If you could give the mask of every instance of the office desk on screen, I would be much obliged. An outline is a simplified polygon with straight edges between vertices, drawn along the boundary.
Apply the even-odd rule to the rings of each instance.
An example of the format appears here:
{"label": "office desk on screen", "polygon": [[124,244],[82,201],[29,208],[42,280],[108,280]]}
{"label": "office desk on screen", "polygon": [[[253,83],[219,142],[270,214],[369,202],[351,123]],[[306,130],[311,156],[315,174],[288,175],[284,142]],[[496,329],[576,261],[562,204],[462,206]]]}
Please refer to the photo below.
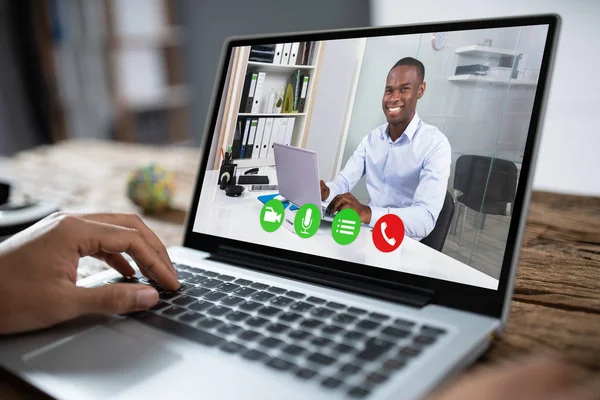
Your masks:
{"label": "office desk on screen", "polygon": [[[251,192],[247,190],[239,197],[228,197],[217,185],[218,171],[213,170],[206,173],[198,211],[193,230],[243,241],[261,244],[287,250],[301,251],[334,259],[359,263],[414,274],[493,289],[497,288],[498,280],[407,237],[398,249],[390,253],[383,253],[377,250],[372,241],[371,231],[369,227],[363,226],[359,235],[353,243],[347,246],[341,246],[334,241],[331,235],[331,223],[323,222],[315,235],[308,239],[302,239],[283,226],[273,233],[264,232],[258,219],[263,205],[256,197],[274,192]],[[276,175],[273,167],[267,167],[259,173],[269,175],[271,184],[277,184]],[[293,221],[295,213],[286,208],[286,219]]]}

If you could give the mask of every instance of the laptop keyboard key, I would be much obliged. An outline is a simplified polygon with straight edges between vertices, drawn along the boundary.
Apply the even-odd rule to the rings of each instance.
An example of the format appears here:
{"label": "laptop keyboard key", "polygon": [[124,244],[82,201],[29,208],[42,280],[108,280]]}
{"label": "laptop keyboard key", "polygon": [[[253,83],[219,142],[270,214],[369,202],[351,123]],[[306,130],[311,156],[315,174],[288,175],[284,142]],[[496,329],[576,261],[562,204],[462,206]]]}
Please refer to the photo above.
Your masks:
{"label": "laptop keyboard key", "polygon": [[329,325],[323,328],[322,329],[322,333],[329,335],[336,335],[341,333],[344,329],[338,326],[334,325]]}
{"label": "laptop keyboard key", "polygon": [[258,361],[268,356],[267,355],[267,354],[258,350],[254,349],[253,349],[246,352],[242,355],[242,357],[248,360],[254,361]]}
{"label": "laptop keyboard key", "polygon": [[356,353],[357,349],[351,346],[344,343],[340,343],[333,347],[333,349],[337,352],[343,354],[351,354]]}
{"label": "laptop keyboard key", "polygon": [[214,279],[210,279],[201,283],[201,286],[204,287],[212,289],[222,284],[222,281]]}
{"label": "laptop keyboard key", "polygon": [[401,329],[390,326],[389,326],[380,331],[384,334],[391,337],[398,338],[405,338],[409,336],[410,336],[411,332],[406,330]]}
{"label": "laptop keyboard key", "polygon": [[211,329],[216,328],[224,324],[225,323],[217,319],[211,318],[204,318],[197,323],[196,326],[203,329]]}
{"label": "laptop keyboard key", "polygon": [[234,295],[241,297],[247,297],[257,292],[257,290],[246,287],[241,287],[243,288],[238,289],[233,292]]}
{"label": "laptop keyboard key", "polygon": [[268,306],[265,306],[258,310],[258,314],[269,317],[271,317],[281,312],[281,310],[277,308]]}
{"label": "laptop keyboard key", "polygon": [[403,348],[402,348],[399,353],[400,354],[404,356],[414,357],[420,354],[421,352],[421,350],[413,347],[407,346]]}
{"label": "laptop keyboard key", "polygon": [[366,346],[363,351],[356,355],[356,357],[364,361],[374,361],[376,360],[393,347],[392,343],[382,340],[378,338],[371,338],[366,342]]}
{"label": "laptop keyboard key", "polygon": [[251,317],[251,315],[240,311],[234,311],[226,316],[226,319],[232,322],[241,322],[245,320],[250,317]]}
{"label": "laptop keyboard key", "polygon": [[226,282],[216,287],[216,290],[218,290],[225,293],[229,293],[234,291],[240,288],[240,286],[234,284],[229,282]]}
{"label": "laptop keyboard key", "polygon": [[381,325],[380,324],[369,320],[362,320],[355,326],[358,328],[366,331],[378,329]]}
{"label": "laptop keyboard key", "polygon": [[176,291],[165,291],[159,294],[160,299],[167,300],[174,298],[180,295],[180,293]]}
{"label": "laptop keyboard key", "polygon": [[268,285],[256,282],[253,283],[249,285],[252,288],[260,290],[264,290],[268,288],[270,286]]}
{"label": "laptop keyboard key", "polygon": [[200,300],[195,303],[191,304],[188,308],[191,310],[197,311],[201,312],[213,307],[213,304],[207,301]]}
{"label": "laptop keyboard key", "polygon": [[384,375],[379,374],[375,372],[373,372],[367,376],[366,381],[365,379],[366,382],[369,386],[383,383],[384,382],[388,379],[388,377]]}
{"label": "laptop keyboard key", "polygon": [[386,361],[383,364],[384,369],[389,370],[399,370],[405,367],[406,363],[398,359],[390,359]]}
{"label": "laptop keyboard key", "polygon": [[223,274],[221,274],[216,277],[216,278],[221,280],[224,281],[228,282],[232,281],[236,279],[235,277]]}
{"label": "laptop keyboard key", "polygon": [[203,275],[207,277],[213,278],[219,275],[220,274],[214,273],[216,272],[207,271],[203,271],[202,274]]}
{"label": "laptop keyboard key", "polygon": [[324,305],[332,309],[337,310],[341,310],[345,308],[346,308],[346,306],[340,303],[334,302],[328,302],[328,303]]}
{"label": "laptop keyboard key", "polygon": [[303,321],[300,324],[301,327],[307,329],[315,329],[323,325],[323,322],[315,319],[307,319]]}
{"label": "laptop keyboard key", "polygon": [[210,279],[208,278],[200,275],[196,275],[186,280],[188,283],[196,285],[206,281]]}
{"label": "laptop keyboard key", "polygon": [[369,314],[369,318],[373,320],[384,321],[390,318],[389,315],[387,315],[375,312],[373,312]]}
{"label": "laptop keyboard key", "polygon": [[328,302],[324,299],[312,296],[308,298],[307,297],[306,301],[311,303],[320,305],[325,303]]}
{"label": "laptop keyboard key", "polygon": [[301,313],[305,312],[313,308],[314,306],[311,304],[304,302],[296,302],[290,306],[290,310],[292,310]]}
{"label": "laptop keyboard key", "polygon": [[348,308],[347,312],[357,315],[362,315],[367,313],[367,311],[363,309],[354,307],[349,307],[351,308]]}
{"label": "laptop keyboard key", "polygon": [[290,304],[294,302],[294,300],[286,297],[280,296],[281,297],[277,297],[272,300],[271,300],[270,304],[279,307],[286,307]]}
{"label": "laptop keyboard key", "polygon": [[287,290],[282,288],[272,286],[267,289],[267,291],[268,291],[275,294],[283,294],[288,291]]}
{"label": "laptop keyboard key", "polygon": [[224,305],[233,307],[245,301],[243,300],[245,299],[235,296],[229,296],[229,297],[222,299],[220,303]]}
{"label": "laptop keyboard key", "polygon": [[253,317],[245,321],[245,323],[248,326],[255,328],[261,327],[270,322],[269,321],[269,320],[259,317]]}
{"label": "laptop keyboard key", "polygon": [[212,292],[207,294],[203,296],[203,299],[210,301],[214,301],[215,302],[225,297],[227,297],[227,294],[220,292],[214,291]]}
{"label": "laptop keyboard key", "polygon": [[191,289],[186,292],[186,295],[190,296],[199,297],[200,297],[210,292],[211,292],[211,290],[207,288],[197,287],[192,289]]}
{"label": "laptop keyboard key", "polygon": [[306,352],[306,349],[302,347],[293,344],[286,347],[282,350],[282,352],[287,354],[290,356],[298,356]]}
{"label": "laptop keyboard key", "polygon": [[206,315],[219,316],[223,316],[232,311],[230,308],[223,306],[216,305],[207,311]]}
{"label": "laptop keyboard key", "polygon": [[446,333],[446,330],[426,325],[425,325],[421,327],[421,333],[427,335],[432,336],[441,335]]}
{"label": "laptop keyboard key", "polygon": [[321,382],[321,386],[332,389],[334,389],[338,387],[342,384],[342,381],[338,379],[331,377],[328,378]]}
{"label": "laptop keyboard key", "polygon": [[344,325],[350,324],[354,322],[357,318],[356,317],[346,313],[342,313],[335,315],[332,319],[333,322]]}
{"label": "laptop keyboard key", "polygon": [[279,339],[271,337],[267,337],[260,342],[260,345],[268,349],[274,349],[281,346],[281,345],[285,344],[285,342]]}
{"label": "laptop keyboard key", "polygon": [[200,314],[195,312],[189,311],[184,314],[182,314],[179,318],[179,320],[184,322],[191,323],[196,321],[204,317]]}
{"label": "laptop keyboard key", "polygon": [[335,314],[335,311],[333,311],[329,309],[321,307],[317,308],[316,308],[311,311],[311,315],[315,317],[325,319]]}
{"label": "laptop keyboard key", "polygon": [[251,312],[256,310],[257,309],[262,307],[263,305],[260,303],[255,302],[251,301],[247,301],[247,302],[240,305],[239,308],[240,309],[242,310]]}
{"label": "laptop keyboard key", "polygon": [[287,323],[292,323],[297,321],[301,319],[303,317],[299,314],[297,314],[292,312],[288,312],[283,314],[278,317],[279,321]]}
{"label": "laptop keyboard key", "polygon": [[186,309],[181,307],[175,306],[171,306],[163,311],[162,314],[164,315],[171,316],[175,316],[180,314],[186,311]]}
{"label": "laptop keyboard key", "polygon": [[243,345],[233,342],[225,342],[224,344],[220,346],[220,349],[226,352],[231,353],[239,353],[245,351],[246,349]]}
{"label": "laptop keyboard key", "polygon": [[317,373],[314,371],[310,369],[306,368],[301,368],[303,369],[299,369],[295,374],[295,376],[299,377],[299,378],[307,380],[313,378]]}
{"label": "laptop keyboard key", "polygon": [[414,322],[400,318],[396,318],[394,321],[394,324],[403,327],[409,328],[414,326],[415,324]]}
{"label": "laptop keyboard key", "polygon": [[428,345],[433,343],[437,340],[435,338],[428,336],[423,335],[419,335],[415,337],[414,336],[413,341],[416,343],[423,345]]}
{"label": "laptop keyboard key", "polygon": [[282,371],[287,371],[293,368],[294,364],[292,363],[279,358],[272,358],[265,364],[268,366],[274,369]]}
{"label": "laptop keyboard key", "polygon": [[352,375],[358,373],[361,369],[358,367],[352,364],[347,364],[343,366],[342,366],[339,371],[341,374],[348,375]]}
{"label": "laptop keyboard key", "polygon": [[247,286],[253,283],[252,281],[244,279],[238,278],[240,279],[235,280],[234,283],[239,285],[242,286]]}
{"label": "laptop keyboard key", "polygon": [[364,339],[365,338],[365,334],[355,331],[347,331],[343,336],[345,339],[355,341],[359,341]]}
{"label": "laptop keyboard key", "polygon": [[331,365],[337,361],[333,358],[319,353],[312,353],[307,359],[307,361],[317,364],[325,366]]}
{"label": "laptop keyboard key", "polygon": [[170,306],[169,304],[161,301],[159,301],[156,305],[149,309],[149,311],[157,311],[161,310]]}
{"label": "laptop keyboard key", "polygon": [[275,295],[271,293],[265,292],[258,292],[250,297],[252,300],[260,302],[265,302],[271,300]]}
{"label": "laptop keyboard key", "polygon": [[370,394],[371,393],[367,390],[360,387],[355,387],[348,391],[348,396],[352,398],[364,398]]}
{"label": "laptop keyboard key", "polygon": [[296,330],[289,333],[288,336],[290,339],[300,341],[304,340],[308,340],[314,336],[305,331],[301,330]]}
{"label": "laptop keyboard key", "polygon": [[290,328],[289,326],[277,323],[273,323],[266,328],[267,331],[276,334],[282,334],[289,330]]}
{"label": "laptop keyboard key", "polygon": [[184,295],[183,295],[174,300],[173,299],[173,304],[175,304],[181,306],[185,306],[191,303],[196,301],[196,298]]}
{"label": "laptop keyboard key", "polygon": [[241,332],[238,336],[239,339],[246,341],[258,341],[265,337],[264,336],[258,332],[251,330],[246,330]]}
{"label": "laptop keyboard key", "polygon": [[306,297],[306,295],[302,293],[294,291],[288,291],[286,294],[286,296],[296,299],[301,299],[305,297]]}
{"label": "laptop keyboard key", "polygon": [[315,337],[310,343],[315,346],[318,347],[324,347],[334,343],[332,340],[326,338],[320,337]]}
{"label": "laptop keyboard key", "polygon": [[242,328],[236,325],[230,324],[225,324],[227,325],[223,325],[216,331],[219,333],[223,335],[233,335],[239,333],[242,329]]}

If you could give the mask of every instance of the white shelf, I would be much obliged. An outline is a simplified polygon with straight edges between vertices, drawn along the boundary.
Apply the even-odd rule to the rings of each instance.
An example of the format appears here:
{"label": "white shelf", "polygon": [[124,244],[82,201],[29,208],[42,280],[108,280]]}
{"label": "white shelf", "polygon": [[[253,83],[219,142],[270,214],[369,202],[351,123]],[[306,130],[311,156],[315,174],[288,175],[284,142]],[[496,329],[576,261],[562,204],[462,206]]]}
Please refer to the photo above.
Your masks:
{"label": "white shelf", "polygon": [[233,159],[233,163],[237,164],[237,168],[260,167],[262,166],[275,165],[274,157],[265,157],[261,158],[239,159]]}
{"label": "white shelf", "polygon": [[450,76],[448,80],[456,82],[477,83],[484,83],[502,85],[507,85],[510,83],[511,86],[537,86],[537,81],[522,80],[514,79],[504,79],[485,76],[470,75],[464,74],[466,75],[458,75]]}
{"label": "white shelf", "polygon": [[287,117],[302,116],[306,116],[306,113],[276,113],[278,114],[270,113],[238,113],[238,116],[259,117]]}
{"label": "white shelf", "polygon": [[182,28],[175,26],[170,26],[152,32],[141,34],[130,34],[119,36],[117,40],[120,47],[124,49],[133,48],[172,46],[180,45],[182,41]]}
{"label": "white shelf", "polygon": [[187,104],[189,97],[187,87],[184,85],[176,85],[167,88],[161,93],[154,96],[143,98],[137,98],[133,97],[127,99],[128,106],[137,111],[165,108],[173,108],[182,106]]}
{"label": "white shelf", "polygon": [[457,54],[493,57],[510,56],[515,56],[516,51],[514,50],[498,48],[484,46],[478,45],[473,45],[457,48],[454,52]]}
{"label": "white shelf", "polygon": [[308,70],[315,69],[315,66],[309,65],[290,65],[278,64],[266,63],[262,62],[248,61],[248,67],[254,69],[260,70],[262,72],[292,72],[298,69],[304,70]]}

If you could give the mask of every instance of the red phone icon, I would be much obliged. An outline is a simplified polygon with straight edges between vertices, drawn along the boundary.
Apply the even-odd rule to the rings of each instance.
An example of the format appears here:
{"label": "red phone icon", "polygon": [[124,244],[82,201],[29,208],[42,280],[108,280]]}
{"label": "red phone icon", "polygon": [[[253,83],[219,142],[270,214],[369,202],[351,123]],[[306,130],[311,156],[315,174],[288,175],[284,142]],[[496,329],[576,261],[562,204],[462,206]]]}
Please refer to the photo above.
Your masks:
{"label": "red phone icon", "polygon": [[372,232],[373,242],[377,249],[383,252],[391,252],[399,247],[404,238],[404,225],[400,217],[394,214],[387,214],[380,218],[375,225]]}

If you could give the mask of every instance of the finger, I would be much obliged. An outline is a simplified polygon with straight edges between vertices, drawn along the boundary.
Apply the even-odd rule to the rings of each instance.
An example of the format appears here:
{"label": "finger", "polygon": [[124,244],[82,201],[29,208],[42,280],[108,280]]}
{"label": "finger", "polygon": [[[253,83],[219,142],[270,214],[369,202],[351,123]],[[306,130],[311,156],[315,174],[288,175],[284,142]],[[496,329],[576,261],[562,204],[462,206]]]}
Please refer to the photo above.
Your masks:
{"label": "finger", "polygon": [[141,232],[144,237],[152,246],[164,262],[169,268],[174,276],[177,277],[177,272],[172,263],[165,247],[157,236],[142,220],[138,215],[134,214],[99,213],[97,214],[81,214],[79,217],[87,220],[106,223],[136,229]]}
{"label": "finger", "polygon": [[175,290],[180,287],[179,283],[173,275],[168,267],[150,244],[146,241],[144,237],[138,230],[110,224],[85,220],[76,218],[74,220],[77,225],[74,229],[78,233],[76,237],[76,244],[81,256],[92,255],[100,251],[104,251],[110,253],[128,253],[134,260],[139,267],[147,272],[153,280],[157,281],[160,285],[171,290]]}
{"label": "finger", "polygon": [[123,314],[132,312],[145,310],[153,306],[157,303],[159,298],[158,293],[155,289],[149,286],[140,284],[111,284],[98,287],[92,288],[75,287],[74,295],[77,306],[78,316],[91,313],[108,314]]}
{"label": "finger", "polygon": [[122,254],[118,253],[108,253],[104,251],[100,251],[90,256],[105,262],[111,267],[126,277],[130,277],[135,274],[135,270],[123,256]]}
{"label": "finger", "polygon": [[330,213],[330,214],[335,212],[337,204],[340,200],[341,199],[341,195],[336,195],[332,200],[328,206],[327,208],[327,212]]}

